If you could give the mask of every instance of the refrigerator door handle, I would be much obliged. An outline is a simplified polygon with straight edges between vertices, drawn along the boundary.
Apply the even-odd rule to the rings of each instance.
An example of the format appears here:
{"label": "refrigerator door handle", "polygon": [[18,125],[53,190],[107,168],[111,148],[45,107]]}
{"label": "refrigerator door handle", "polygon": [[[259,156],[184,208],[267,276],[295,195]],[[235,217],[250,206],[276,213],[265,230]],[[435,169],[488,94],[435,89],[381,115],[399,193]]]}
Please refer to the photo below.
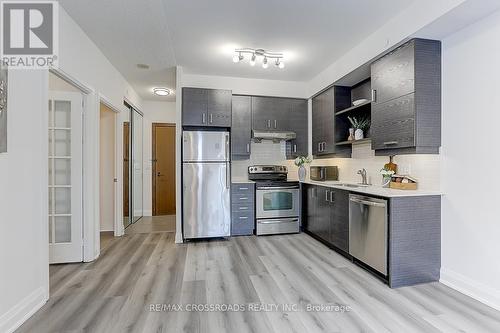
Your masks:
{"label": "refrigerator door handle", "polygon": [[229,161],[229,134],[226,134],[225,139],[225,155],[226,161]]}
{"label": "refrigerator door handle", "polygon": [[230,189],[231,178],[230,173],[230,163],[226,163],[226,189]]}

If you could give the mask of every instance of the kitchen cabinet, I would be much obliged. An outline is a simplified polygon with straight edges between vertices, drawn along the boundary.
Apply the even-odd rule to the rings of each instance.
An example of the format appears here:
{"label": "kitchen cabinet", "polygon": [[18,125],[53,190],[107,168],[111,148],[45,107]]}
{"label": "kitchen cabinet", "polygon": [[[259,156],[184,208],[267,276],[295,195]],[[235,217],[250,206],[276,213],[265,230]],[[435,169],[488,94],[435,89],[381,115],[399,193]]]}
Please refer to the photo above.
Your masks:
{"label": "kitchen cabinet", "polygon": [[[387,276],[377,275],[385,280],[391,288],[395,288],[429,282],[439,281],[441,264],[441,196],[437,195],[427,196],[407,196],[386,198],[387,202],[387,239],[381,241],[387,242]],[[349,194],[360,194],[358,192],[303,183],[302,204],[303,210],[302,221],[304,231],[355,262],[363,262],[349,254]],[[366,197],[371,195],[361,194]]]}
{"label": "kitchen cabinet", "polygon": [[296,133],[297,137],[293,140],[287,141],[286,146],[286,155],[287,159],[293,159],[299,156],[307,156],[308,154],[308,104],[307,100],[299,99],[290,99],[289,102],[291,106],[290,125],[288,129]]}
{"label": "kitchen cabinet", "polygon": [[251,96],[240,96],[234,95],[232,98],[232,109],[231,132],[231,154],[237,159],[248,159],[251,152],[251,123],[252,119],[251,110]]}
{"label": "kitchen cabinet", "polygon": [[421,153],[439,153],[439,148],[441,144],[441,43],[437,41],[420,39],[414,39],[374,62],[371,66],[371,78],[373,94],[371,121],[371,129],[372,147],[376,155],[387,155]]}
{"label": "kitchen cabinet", "polygon": [[231,127],[231,118],[232,92],[229,90],[211,89],[190,88],[186,87],[182,89],[182,125],[187,126],[227,127]]}
{"label": "kitchen cabinet", "polygon": [[231,236],[246,235],[251,235],[254,233],[255,223],[255,183],[231,183]]}
{"label": "kitchen cabinet", "polygon": [[306,196],[305,200],[306,214],[305,229],[311,234],[327,243],[332,245],[345,252],[348,252],[349,224],[348,200],[349,192],[347,191],[312,185],[306,185]]}
{"label": "kitchen cabinet", "polygon": [[252,130],[275,130],[284,131],[289,129],[289,119],[291,111],[291,106],[290,99],[284,98],[253,96],[252,99]]}
{"label": "kitchen cabinet", "polygon": [[335,140],[335,114],[334,93],[335,95],[334,87],[332,87],[327,90],[312,98],[312,151],[314,156],[329,155],[336,153]]}

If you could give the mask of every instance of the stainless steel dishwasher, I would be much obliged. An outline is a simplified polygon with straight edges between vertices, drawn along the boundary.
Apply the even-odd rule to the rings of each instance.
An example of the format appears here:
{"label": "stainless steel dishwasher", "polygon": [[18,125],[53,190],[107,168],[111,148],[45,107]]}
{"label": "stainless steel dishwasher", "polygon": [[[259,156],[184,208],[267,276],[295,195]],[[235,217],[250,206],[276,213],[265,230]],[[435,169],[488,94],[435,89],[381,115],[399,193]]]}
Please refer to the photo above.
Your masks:
{"label": "stainless steel dishwasher", "polygon": [[352,256],[383,274],[387,276],[387,237],[388,233],[387,200],[359,195],[351,194],[349,196],[349,252]]}

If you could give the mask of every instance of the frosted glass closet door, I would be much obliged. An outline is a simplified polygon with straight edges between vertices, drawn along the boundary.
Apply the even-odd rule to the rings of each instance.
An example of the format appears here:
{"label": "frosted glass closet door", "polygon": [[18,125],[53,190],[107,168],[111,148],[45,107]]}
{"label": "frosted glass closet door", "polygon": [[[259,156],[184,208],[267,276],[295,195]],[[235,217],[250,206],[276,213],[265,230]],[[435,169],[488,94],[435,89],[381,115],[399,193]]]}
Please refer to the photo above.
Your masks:
{"label": "frosted glass closet door", "polygon": [[49,109],[49,155],[48,159],[49,201],[49,233],[50,263],[75,262],[83,261],[82,240],[82,114],[82,97],[81,93],[59,92],[50,92]]}

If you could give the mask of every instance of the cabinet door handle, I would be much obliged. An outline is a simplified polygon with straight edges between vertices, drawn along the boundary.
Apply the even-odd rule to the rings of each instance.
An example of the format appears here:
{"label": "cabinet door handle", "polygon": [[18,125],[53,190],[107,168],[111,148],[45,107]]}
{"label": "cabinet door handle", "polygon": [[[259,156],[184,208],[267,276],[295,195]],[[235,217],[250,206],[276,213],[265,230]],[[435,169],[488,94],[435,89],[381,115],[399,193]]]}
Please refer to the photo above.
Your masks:
{"label": "cabinet door handle", "polygon": [[321,143],[318,143],[318,152],[321,152]]}
{"label": "cabinet door handle", "polygon": [[384,145],[397,145],[398,143],[398,141],[386,141],[388,142],[383,142]]}
{"label": "cabinet door handle", "polygon": [[267,127],[270,128],[271,128],[271,120],[269,120],[271,119],[267,120]]}
{"label": "cabinet door handle", "polygon": [[247,153],[250,153],[250,145],[251,144],[247,143],[246,148]]}
{"label": "cabinet door handle", "polygon": [[377,101],[377,91],[374,89],[372,89],[371,92],[371,98],[373,103],[376,103]]}
{"label": "cabinet door handle", "polygon": [[212,124],[213,120],[213,114],[211,113],[209,117],[209,123]]}
{"label": "cabinet door handle", "polygon": [[240,217],[238,218],[240,219],[248,219],[248,217],[242,216]]}
{"label": "cabinet door handle", "polygon": [[295,143],[293,146],[293,152],[296,153],[297,153],[297,146]]}
{"label": "cabinet door handle", "polygon": [[325,201],[329,202],[329,191],[326,190],[325,193]]}
{"label": "cabinet door handle", "polygon": [[204,112],[202,115],[202,123],[205,124],[206,122],[206,115]]}
{"label": "cabinet door handle", "polygon": [[330,191],[330,202],[333,203],[334,203],[334,192],[332,191]]}
{"label": "cabinet door handle", "polygon": [[276,130],[277,126],[277,120],[274,120],[274,127]]}

